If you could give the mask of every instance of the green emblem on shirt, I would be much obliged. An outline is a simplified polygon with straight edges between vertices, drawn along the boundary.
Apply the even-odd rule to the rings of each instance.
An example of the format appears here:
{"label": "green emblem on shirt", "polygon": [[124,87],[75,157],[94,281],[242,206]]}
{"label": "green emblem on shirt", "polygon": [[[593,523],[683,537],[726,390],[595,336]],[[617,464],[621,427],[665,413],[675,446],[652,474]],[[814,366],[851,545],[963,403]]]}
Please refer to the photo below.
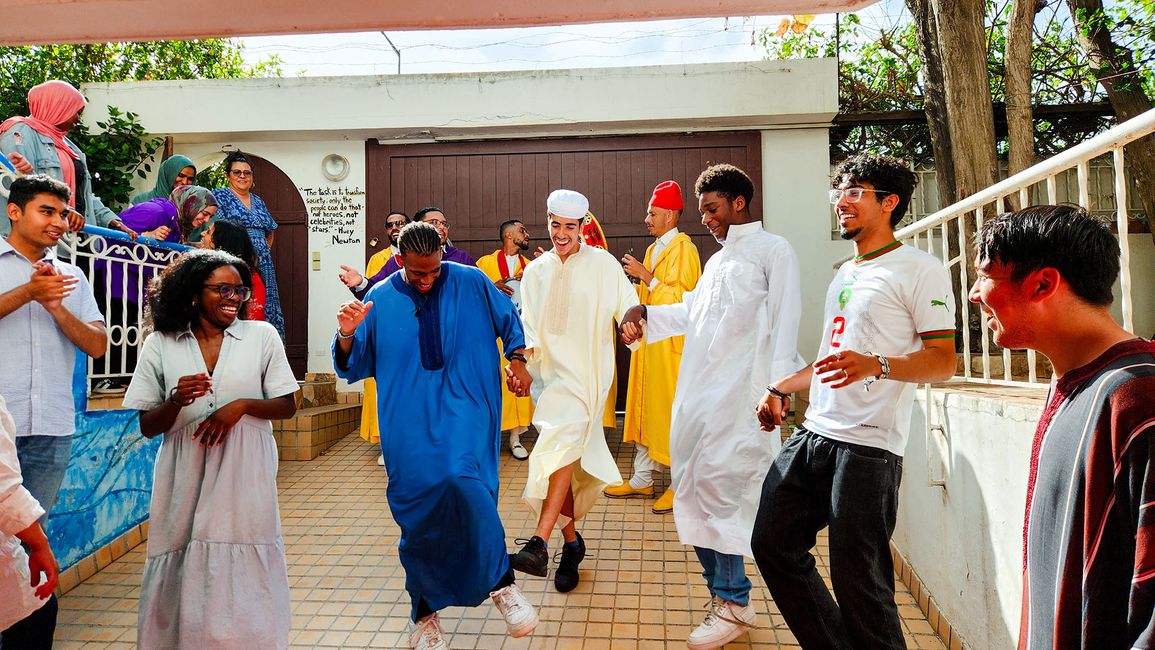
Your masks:
{"label": "green emblem on shirt", "polygon": [[945,301],[933,299],[932,298],[931,303],[932,307],[940,306],[949,311],[949,305]]}

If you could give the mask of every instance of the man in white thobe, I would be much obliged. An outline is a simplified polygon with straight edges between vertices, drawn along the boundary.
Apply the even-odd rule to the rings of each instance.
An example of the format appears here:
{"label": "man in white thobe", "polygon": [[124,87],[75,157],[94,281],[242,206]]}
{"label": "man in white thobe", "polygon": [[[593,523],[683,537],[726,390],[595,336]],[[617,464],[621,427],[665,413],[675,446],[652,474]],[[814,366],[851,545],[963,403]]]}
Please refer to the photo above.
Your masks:
{"label": "man in white thobe", "polygon": [[695,290],[685,293],[681,303],[632,308],[622,324],[623,341],[634,342],[643,330],[648,345],[672,336],[686,335],[673,405],[670,435],[675,520],[681,543],[695,546],[713,601],[703,623],[689,635],[688,645],[691,650],[717,649],[749,630],[757,616],[749,601],[751,583],[745,574],[743,556],[753,558],[750,541],[764,477],[782,443],[778,432],[762,432],[753,407],[770,378],[806,366],[795,347],[801,309],[799,263],[793,249],[784,238],[766,232],[748,209],[755,189],[748,175],[732,165],[722,164],[705,169],[695,184],[703,223],[724,247],[709,259]]}
{"label": "man in white thobe", "polygon": [[605,439],[602,418],[615,370],[615,325],[631,307],[638,305],[638,296],[615,257],[607,251],[582,244],[581,226],[590,206],[587,199],[576,191],[556,190],[547,199],[548,228],[554,247],[527,265],[522,276],[522,318],[526,341],[527,368],[533,379],[531,391],[535,407],[532,423],[540,434],[528,460],[528,478],[523,497],[539,517],[535,534],[511,560],[512,568],[533,575],[546,576],[548,563],[547,542],[556,524],[562,523],[563,545],[561,559],[555,575],[555,588],[566,593],[578,585],[578,565],[585,556],[585,545],[574,524],[588,513],[606,484],[619,484],[623,481]]}

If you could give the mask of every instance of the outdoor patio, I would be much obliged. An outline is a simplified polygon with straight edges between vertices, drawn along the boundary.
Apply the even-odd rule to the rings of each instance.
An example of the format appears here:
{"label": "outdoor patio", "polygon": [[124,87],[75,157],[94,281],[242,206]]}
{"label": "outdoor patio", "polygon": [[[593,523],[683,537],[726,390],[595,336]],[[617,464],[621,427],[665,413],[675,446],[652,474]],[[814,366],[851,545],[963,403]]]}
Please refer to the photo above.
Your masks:
{"label": "outdoor patio", "polygon": [[[396,550],[399,531],[389,514],[385,499],[386,475],[375,463],[377,449],[352,434],[314,461],[282,461],[279,474],[280,508],[288,559],[293,608],[292,648],[402,648],[407,647],[409,603]],[[582,566],[580,587],[568,595],[556,593],[550,580],[518,575],[519,584],[538,609],[542,622],[532,636],[517,641],[506,636],[504,621],[490,603],[471,609],[452,608],[441,615],[452,648],[670,648],[685,649],[685,638],[702,617],[708,597],[692,550],[678,543],[672,516],[652,514],[649,499],[602,500],[581,527],[591,552]],[[58,649],[135,648],[137,600],[146,547],[142,544],[62,597],[56,639]],[[758,629],[727,648],[798,648],[797,642],[783,622],[750,560],[747,567],[755,583],[753,601],[759,612]],[[515,538],[531,531],[530,511],[519,502],[527,465],[502,454],[500,508],[512,550]],[[899,584],[898,601],[909,647],[945,649],[908,591]],[[620,443],[620,433],[608,432],[622,472],[628,475],[633,449]],[[819,569],[825,571],[825,544],[821,538],[818,554]]]}

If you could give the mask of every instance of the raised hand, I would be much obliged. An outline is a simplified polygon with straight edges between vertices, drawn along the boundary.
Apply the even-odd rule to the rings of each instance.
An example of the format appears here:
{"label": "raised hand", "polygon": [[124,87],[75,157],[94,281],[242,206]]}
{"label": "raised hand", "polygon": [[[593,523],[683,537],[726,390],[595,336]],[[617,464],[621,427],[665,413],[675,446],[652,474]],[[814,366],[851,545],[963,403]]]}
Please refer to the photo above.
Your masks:
{"label": "raised hand", "polygon": [[372,302],[364,303],[358,300],[352,300],[341,305],[338,311],[337,318],[339,326],[339,332],[346,337],[352,335],[355,330],[365,319],[373,304]]}
{"label": "raised hand", "polygon": [[358,271],[350,267],[341,264],[340,269],[339,278],[349,289],[357,288],[364,280],[364,276]]}
{"label": "raised hand", "polygon": [[644,284],[648,285],[653,278],[653,274],[648,271],[641,262],[628,253],[621,260],[625,273],[629,276]]}
{"label": "raised hand", "polygon": [[535,259],[546,253],[547,251],[543,248],[539,246],[535,250],[533,255]]}
{"label": "raised hand", "polygon": [[81,230],[85,225],[84,215],[77,211],[70,208],[66,214],[67,226],[69,231],[74,232]]}

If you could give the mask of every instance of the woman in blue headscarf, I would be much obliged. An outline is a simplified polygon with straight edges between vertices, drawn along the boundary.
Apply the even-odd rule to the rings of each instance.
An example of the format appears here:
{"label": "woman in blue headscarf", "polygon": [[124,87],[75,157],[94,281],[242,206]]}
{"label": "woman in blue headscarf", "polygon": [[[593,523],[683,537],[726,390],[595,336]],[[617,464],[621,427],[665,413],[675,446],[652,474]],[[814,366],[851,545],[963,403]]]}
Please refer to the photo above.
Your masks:
{"label": "woman in blue headscarf", "polygon": [[197,171],[193,161],[187,157],[180,155],[173,155],[162,162],[158,171],[158,177],[153,189],[136,195],[132,197],[131,204],[136,205],[154,199],[168,199],[172,191],[180,186],[194,184]]}

